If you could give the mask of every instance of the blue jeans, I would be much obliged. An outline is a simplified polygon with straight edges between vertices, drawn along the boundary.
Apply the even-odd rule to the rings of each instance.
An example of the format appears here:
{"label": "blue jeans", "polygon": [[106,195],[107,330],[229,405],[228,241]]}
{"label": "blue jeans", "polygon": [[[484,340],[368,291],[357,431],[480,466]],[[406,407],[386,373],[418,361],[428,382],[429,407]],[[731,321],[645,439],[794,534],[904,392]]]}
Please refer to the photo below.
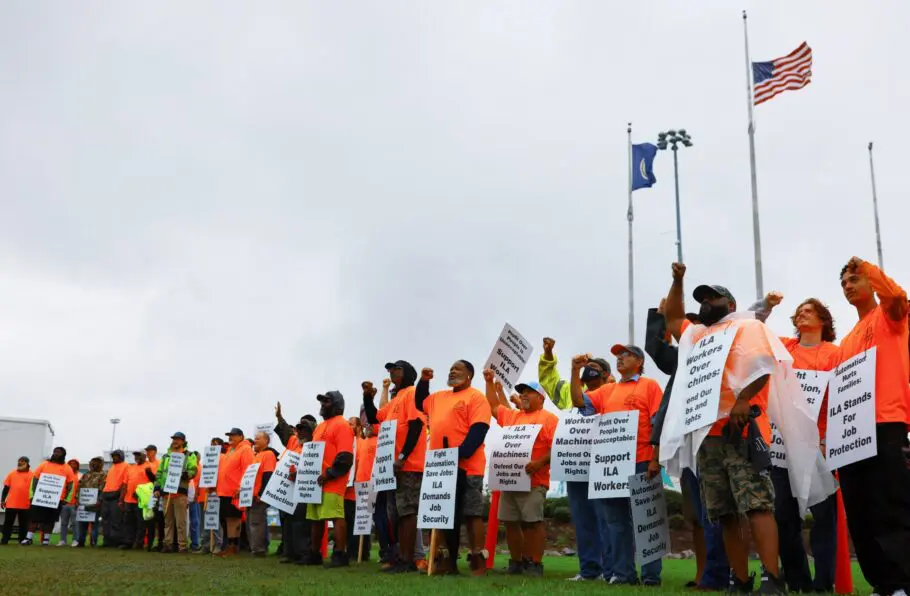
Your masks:
{"label": "blue jeans", "polygon": [[[598,499],[605,511],[612,543],[613,561],[613,577],[624,583],[635,583],[638,578],[635,565],[635,536],[631,512],[631,501],[629,497],[623,498]],[[659,559],[642,566],[642,580],[646,582],[660,582],[663,561]],[[648,462],[638,462],[635,467],[636,473],[641,473],[647,470]]]}
{"label": "blue jeans", "polygon": [[[84,545],[89,523],[87,522],[78,522],[75,532],[75,539],[77,543]],[[100,524],[96,522],[92,523],[91,542],[93,546],[97,544]]]}
{"label": "blue jeans", "polygon": [[200,504],[194,500],[193,502],[189,504],[189,529],[191,548],[195,550],[199,548],[200,544],[200,535],[201,519]]}
{"label": "blue jeans", "polygon": [[609,537],[609,531],[602,507],[597,506],[598,501],[588,499],[588,482],[567,482],[566,486],[571,516],[576,529],[576,545],[579,559],[580,575],[587,579],[594,579],[601,576],[609,580],[613,572],[613,560]]}
{"label": "blue jeans", "polygon": [[730,570],[724,547],[722,528],[719,522],[712,523],[708,521],[705,508],[702,502],[698,480],[694,473],[686,467],[683,472],[680,483],[685,483],[687,491],[691,494],[696,515],[703,530],[706,547],[706,560],[705,567],[699,587],[713,589],[723,589],[728,586],[730,575]]}

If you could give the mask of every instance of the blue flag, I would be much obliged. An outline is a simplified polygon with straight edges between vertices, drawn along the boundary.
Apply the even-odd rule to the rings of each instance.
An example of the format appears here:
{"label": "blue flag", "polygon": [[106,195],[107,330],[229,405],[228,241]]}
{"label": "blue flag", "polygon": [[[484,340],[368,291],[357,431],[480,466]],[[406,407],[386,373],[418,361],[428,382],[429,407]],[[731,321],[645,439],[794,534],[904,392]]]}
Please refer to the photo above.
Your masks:
{"label": "blue flag", "polygon": [[657,148],[654,144],[648,143],[632,144],[632,190],[651,187],[657,182],[653,172],[653,162],[657,152]]}

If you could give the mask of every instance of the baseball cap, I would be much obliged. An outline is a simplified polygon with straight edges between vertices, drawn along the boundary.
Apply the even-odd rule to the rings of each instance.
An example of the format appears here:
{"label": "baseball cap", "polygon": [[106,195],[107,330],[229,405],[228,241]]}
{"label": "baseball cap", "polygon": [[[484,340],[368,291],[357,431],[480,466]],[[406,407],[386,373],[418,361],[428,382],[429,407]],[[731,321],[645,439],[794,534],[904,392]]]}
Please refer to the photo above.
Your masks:
{"label": "baseball cap", "polygon": [[184,433],[179,431],[174,433],[171,437],[171,439],[180,439],[186,441],[186,437]]}
{"label": "baseball cap", "polygon": [[520,383],[515,386],[515,390],[519,393],[527,389],[529,389],[539,393],[543,398],[547,398],[546,392],[541,385],[537,382],[532,381],[527,383]]}
{"label": "baseball cap", "polygon": [[606,375],[610,375],[612,372],[612,368],[610,364],[606,359],[602,358],[591,358],[588,362],[594,362],[600,365]]}
{"label": "baseball cap", "polygon": [[124,452],[120,449],[118,449],[111,452],[111,456],[113,457],[115,455],[119,455],[121,458],[124,457]]}
{"label": "baseball cap", "polygon": [[[151,450],[157,451],[158,450],[156,446],[153,444],[149,444],[145,449],[146,451]],[[176,437],[176,434],[175,437],[171,437],[172,439]],[[179,434],[183,434],[181,433],[176,433]]]}
{"label": "baseball cap", "polygon": [[737,302],[732,294],[726,287],[719,285],[699,285],[693,292],[693,296],[696,301],[700,303],[710,297],[724,297],[733,302]]}
{"label": "baseball cap", "polygon": [[387,363],[385,364],[385,368],[388,372],[393,369],[398,368],[404,369],[408,367],[412,367],[412,365],[406,361],[402,360],[396,360],[398,361]]}
{"label": "baseball cap", "polygon": [[240,429],[236,427],[234,427],[228,432],[224,434],[227,436],[231,436],[235,435],[242,436],[244,435],[244,432]]}
{"label": "baseball cap", "polygon": [[611,348],[611,352],[615,357],[624,352],[628,352],[636,356],[641,359],[644,359],[644,353],[641,348],[631,345],[616,344]]}

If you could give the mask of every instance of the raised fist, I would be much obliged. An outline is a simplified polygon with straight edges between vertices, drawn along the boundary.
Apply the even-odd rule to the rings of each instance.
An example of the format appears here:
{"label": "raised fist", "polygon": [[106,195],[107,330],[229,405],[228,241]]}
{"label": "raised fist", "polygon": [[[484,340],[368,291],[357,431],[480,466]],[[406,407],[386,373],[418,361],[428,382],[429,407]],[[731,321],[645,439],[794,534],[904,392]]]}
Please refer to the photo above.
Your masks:
{"label": "raised fist", "polygon": [[672,276],[675,281],[681,281],[684,277],[686,270],[686,265],[681,263],[672,263]]}
{"label": "raised fist", "polygon": [[572,360],[572,368],[575,370],[579,370],[585,366],[591,358],[591,354],[582,354],[575,356]]}
{"label": "raised fist", "polygon": [[432,368],[423,368],[421,372],[421,381],[431,381],[434,377],[434,373]]}
{"label": "raised fist", "polygon": [[377,390],[370,381],[364,381],[361,385],[363,392],[364,396],[371,397],[375,396]]}
{"label": "raised fist", "polygon": [[543,349],[545,354],[552,357],[552,353],[555,346],[555,340],[549,337],[545,337],[543,340]]}
{"label": "raised fist", "polygon": [[387,378],[383,380],[382,385],[384,390],[388,390],[391,385],[391,380]]}
{"label": "raised fist", "polygon": [[488,383],[492,383],[495,379],[495,375],[492,369],[486,369],[484,370],[483,371],[483,376],[484,380]]}
{"label": "raised fist", "polygon": [[783,294],[779,292],[775,291],[771,291],[766,295],[765,300],[770,307],[775,307],[781,303],[784,298]]}

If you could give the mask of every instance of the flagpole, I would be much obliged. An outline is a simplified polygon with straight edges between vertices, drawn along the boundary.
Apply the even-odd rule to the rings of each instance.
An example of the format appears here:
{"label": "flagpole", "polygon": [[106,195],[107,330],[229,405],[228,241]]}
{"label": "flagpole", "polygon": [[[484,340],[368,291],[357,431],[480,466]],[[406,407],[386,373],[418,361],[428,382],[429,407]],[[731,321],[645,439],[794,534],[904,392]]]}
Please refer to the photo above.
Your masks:
{"label": "flagpole", "polygon": [[759,215],[754,135],[753,95],[752,84],[753,77],[749,49],[747,23],[747,14],[744,9],[743,15],[745,55],[747,82],[747,99],[749,123],[748,127],[750,158],[753,225],[755,272],[757,299],[764,298]]}
{"label": "flagpole", "polygon": [[874,217],[876,236],[878,260],[879,269],[884,270],[883,261],[883,255],[880,232],[879,217],[877,203],[877,197],[875,181],[873,157],[873,142],[869,142],[868,145],[872,191],[872,195],[874,211]]}
{"label": "flagpole", "polygon": [[628,272],[629,280],[628,284],[629,298],[629,343],[634,344],[634,284],[633,237],[633,221],[632,190],[632,154],[631,131],[631,121],[627,126],[628,143],[627,141],[628,163],[628,209],[627,213],[628,227]]}

